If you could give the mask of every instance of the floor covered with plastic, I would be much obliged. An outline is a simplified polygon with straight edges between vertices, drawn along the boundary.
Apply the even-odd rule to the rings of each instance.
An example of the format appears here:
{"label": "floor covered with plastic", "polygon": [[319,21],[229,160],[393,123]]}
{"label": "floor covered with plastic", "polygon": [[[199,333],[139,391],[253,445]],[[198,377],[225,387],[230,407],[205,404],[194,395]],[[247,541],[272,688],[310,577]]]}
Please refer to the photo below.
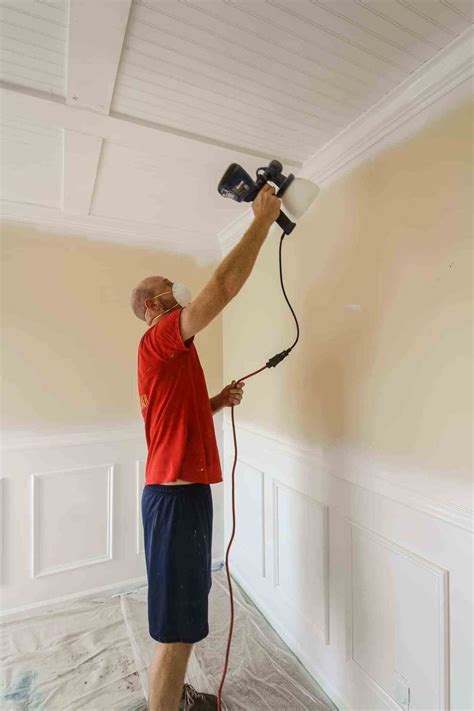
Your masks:
{"label": "floor covered with plastic", "polygon": [[[47,606],[25,616],[17,615],[2,622],[0,629],[2,669],[0,681],[0,708],[4,711],[107,711],[147,711],[148,669],[155,643],[148,635],[147,608],[147,586],[115,596],[99,596]],[[234,582],[235,620],[229,664],[223,693],[226,711],[311,711],[337,708],[302,666],[258,610]],[[193,647],[185,679],[198,690],[217,693],[224,661],[229,621],[229,598],[225,570],[214,571],[209,603],[209,636]]]}

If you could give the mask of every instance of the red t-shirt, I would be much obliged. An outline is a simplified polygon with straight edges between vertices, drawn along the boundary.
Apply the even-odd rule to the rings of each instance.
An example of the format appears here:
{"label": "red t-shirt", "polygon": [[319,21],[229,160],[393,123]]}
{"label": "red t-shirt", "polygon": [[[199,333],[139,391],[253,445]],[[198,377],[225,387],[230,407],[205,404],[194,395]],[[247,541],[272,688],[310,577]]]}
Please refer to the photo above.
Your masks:
{"label": "red t-shirt", "polygon": [[183,309],[179,308],[167,314],[145,332],[139,343],[138,354],[138,388],[148,450],[145,485],[170,482],[181,479],[198,483],[217,483],[223,480],[209,397],[203,370],[194,343],[194,336],[183,342],[180,330],[180,314]]}

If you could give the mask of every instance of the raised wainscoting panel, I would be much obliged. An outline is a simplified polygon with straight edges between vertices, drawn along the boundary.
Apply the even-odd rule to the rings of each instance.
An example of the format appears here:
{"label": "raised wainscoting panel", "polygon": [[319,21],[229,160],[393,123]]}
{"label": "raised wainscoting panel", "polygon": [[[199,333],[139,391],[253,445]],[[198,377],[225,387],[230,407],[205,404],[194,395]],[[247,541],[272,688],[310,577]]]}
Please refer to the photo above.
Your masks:
{"label": "raised wainscoting panel", "polygon": [[6,615],[64,599],[70,599],[92,592],[137,586],[146,582],[146,570],[143,554],[137,555],[136,462],[146,460],[146,442],[143,433],[136,427],[36,436],[2,443],[2,475],[4,480],[2,613]]}
{"label": "raised wainscoting panel", "polygon": [[275,479],[273,485],[274,557],[274,585],[277,592],[286,604],[292,608],[293,613],[303,617],[307,625],[328,645],[329,635],[328,524],[328,507]]}
{"label": "raised wainscoting panel", "polygon": [[113,493],[114,471],[113,464],[97,464],[84,467],[35,473],[31,477],[31,578],[67,571],[87,565],[105,562],[112,559],[113,543]]}
{"label": "raised wainscoting panel", "polygon": [[448,572],[373,532],[348,521],[350,528],[349,560],[346,570],[349,581],[347,587],[348,634],[347,639],[348,655],[381,694],[387,694],[404,709],[418,709],[443,710],[449,708],[448,687],[449,654],[448,617]]}
{"label": "raised wainscoting panel", "polygon": [[[264,480],[263,472],[238,459],[239,476],[235,499],[236,519],[238,523],[234,540],[231,550],[231,559],[238,567],[247,570],[251,576],[266,577],[265,546]],[[225,522],[230,526],[230,521]],[[231,510],[228,506],[227,511]]]}

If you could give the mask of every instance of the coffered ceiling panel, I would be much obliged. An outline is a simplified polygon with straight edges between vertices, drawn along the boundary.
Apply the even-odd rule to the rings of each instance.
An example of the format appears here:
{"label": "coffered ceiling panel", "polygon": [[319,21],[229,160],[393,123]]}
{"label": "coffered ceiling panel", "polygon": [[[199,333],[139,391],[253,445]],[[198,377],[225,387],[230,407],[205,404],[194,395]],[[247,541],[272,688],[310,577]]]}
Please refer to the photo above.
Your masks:
{"label": "coffered ceiling panel", "polygon": [[12,120],[2,116],[0,123],[0,145],[2,188],[2,198],[11,201],[18,201],[61,208],[62,178],[63,131],[37,122],[33,123],[20,120]]}
{"label": "coffered ceiling panel", "polygon": [[[208,238],[213,225],[221,230],[239,214],[239,206],[229,200],[225,200],[217,193],[217,181],[224,172],[230,161],[210,152],[207,161],[192,161],[191,157],[178,157],[169,151],[164,151],[159,159],[145,150],[141,151],[105,140],[103,148],[90,214],[99,217],[113,216],[120,219],[131,220],[155,225],[156,233],[160,234],[160,224],[166,230],[179,228],[184,234],[196,235],[196,239]],[[251,156],[239,156],[249,170],[255,172],[261,163]]]}

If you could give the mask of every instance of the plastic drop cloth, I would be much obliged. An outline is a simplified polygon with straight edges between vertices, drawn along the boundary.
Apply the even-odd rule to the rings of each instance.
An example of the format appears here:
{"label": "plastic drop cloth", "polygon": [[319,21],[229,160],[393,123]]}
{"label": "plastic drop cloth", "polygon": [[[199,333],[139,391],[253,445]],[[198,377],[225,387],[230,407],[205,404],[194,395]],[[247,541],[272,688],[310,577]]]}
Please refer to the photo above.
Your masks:
{"label": "plastic drop cloth", "polygon": [[32,612],[18,614],[3,621],[0,626],[0,652],[1,662],[0,691],[0,708],[5,711],[145,711],[146,705],[120,604],[120,597],[102,596],[54,604]]}
{"label": "plastic drop cloth", "polygon": [[[234,627],[228,668],[222,696],[225,708],[230,711],[311,711],[337,708],[302,666],[262,615],[233,580],[234,604]],[[186,680],[199,691],[217,694],[224,664],[229,622],[230,604],[225,569],[213,573],[209,604],[209,636],[194,646],[188,665]],[[152,659],[155,642],[149,635],[147,613],[147,586],[120,596],[122,607],[145,696],[148,699],[148,668]]]}

